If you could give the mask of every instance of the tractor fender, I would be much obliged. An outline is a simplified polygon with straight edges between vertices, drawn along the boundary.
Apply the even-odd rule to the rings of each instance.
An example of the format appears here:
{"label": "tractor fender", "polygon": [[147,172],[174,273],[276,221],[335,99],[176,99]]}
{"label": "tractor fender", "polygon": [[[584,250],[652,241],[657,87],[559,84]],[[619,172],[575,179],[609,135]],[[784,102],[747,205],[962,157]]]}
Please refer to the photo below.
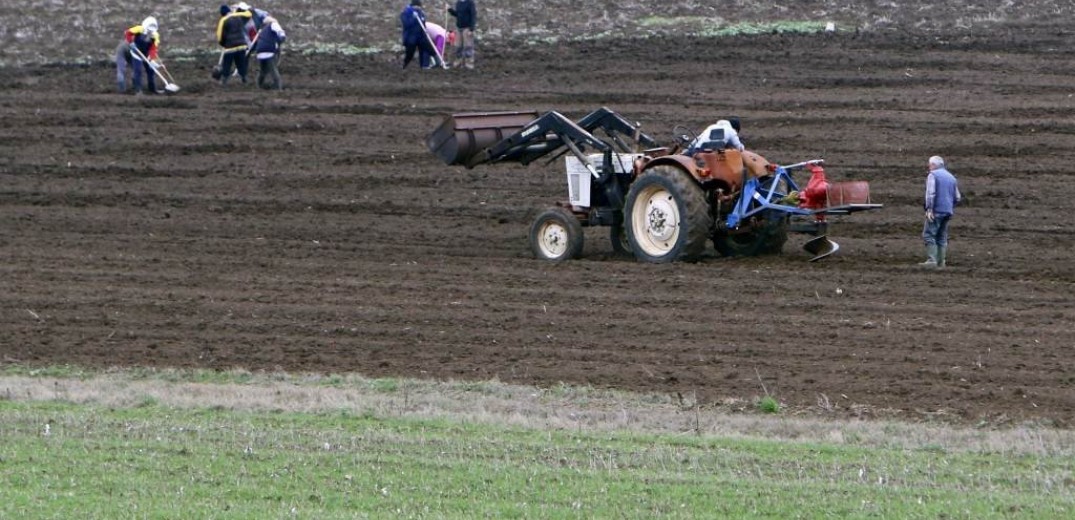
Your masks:
{"label": "tractor fender", "polygon": [[664,165],[670,165],[679,169],[700,183],[702,182],[700,177],[701,169],[690,156],[678,154],[668,155],[655,158],[646,162],[637,175],[641,175],[646,171],[654,167]]}
{"label": "tractor fender", "polygon": [[770,163],[759,154],[749,151],[733,150],[714,152],[703,152],[690,156],[679,154],[658,157],[647,162],[640,173],[652,167],[664,164],[669,164],[677,167],[692,177],[699,184],[711,186],[716,185],[729,192],[736,192],[740,190],[746,177],[763,177],[770,174]]}

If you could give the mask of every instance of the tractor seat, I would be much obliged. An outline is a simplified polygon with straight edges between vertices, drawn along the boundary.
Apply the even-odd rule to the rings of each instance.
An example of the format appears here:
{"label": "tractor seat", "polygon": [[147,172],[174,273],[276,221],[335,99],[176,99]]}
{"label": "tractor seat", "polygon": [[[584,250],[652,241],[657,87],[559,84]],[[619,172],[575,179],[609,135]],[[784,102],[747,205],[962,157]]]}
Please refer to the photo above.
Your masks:
{"label": "tractor seat", "polygon": [[723,141],[706,141],[697,146],[697,151],[717,151],[726,149],[729,146]]}
{"label": "tractor seat", "polygon": [[698,146],[694,147],[695,151],[714,151],[723,150],[727,147],[723,129],[712,129],[708,135],[708,140],[701,143]]}

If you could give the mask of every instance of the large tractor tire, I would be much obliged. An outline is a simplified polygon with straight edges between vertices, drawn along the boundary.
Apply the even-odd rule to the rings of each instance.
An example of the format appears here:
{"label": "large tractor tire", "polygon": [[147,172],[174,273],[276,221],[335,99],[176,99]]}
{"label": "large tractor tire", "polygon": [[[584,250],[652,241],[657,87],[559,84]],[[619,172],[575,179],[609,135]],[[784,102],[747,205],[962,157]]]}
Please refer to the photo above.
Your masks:
{"label": "large tractor tire", "polygon": [[627,196],[624,214],[627,237],[632,251],[638,260],[653,263],[663,263],[677,261],[695,261],[702,255],[712,229],[712,219],[703,190],[688,174],[673,166],[661,165],[651,168],[634,181]]}
{"label": "large tractor tire", "polygon": [[[756,228],[752,231],[743,233],[717,235],[714,239],[714,247],[722,256],[754,256],[770,254],[780,254],[788,236],[789,216],[784,212],[770,210],[760,213],[754,218],[758,220]],[[760,189],[767,191],[772,181],[772,177],[759,179]],[[776,188],[780,194],[786,195],[788,185],[782,180]]]}
{"label": "large tractor tire", "polygon": [[582,227],[578,219],[569,211],[563,208],[557,207],[542,212],[533,222],[530,228],[529,235],[530,244],[533,252],[537,258],[557,262],[578,258],[582,254],[584,237]]}

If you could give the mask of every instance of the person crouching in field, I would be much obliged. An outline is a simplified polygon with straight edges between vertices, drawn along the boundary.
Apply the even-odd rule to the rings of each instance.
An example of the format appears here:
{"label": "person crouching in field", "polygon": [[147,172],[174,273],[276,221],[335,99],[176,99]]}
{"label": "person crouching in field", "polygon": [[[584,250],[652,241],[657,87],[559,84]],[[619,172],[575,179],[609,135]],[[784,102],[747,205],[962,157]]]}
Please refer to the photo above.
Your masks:
{"label": "person crouching in field", "polygon": [[[437,57],[443,58],[448,36],[447,30],[438,24],[426,20],[425,26],[426,32],[433,44]],[[420,52],[420,63],[424,69],[436,64],[433,57],[424,52]]]}
{"label": "person crouching in field", "polygon": [[[276,19],[270,15],[264,18],[261,28],[254,46],[254,50],[259,66],[257,85],[264,89],[282,90],[282,82],[278,67],[279,58],[282,45],[286,39],[286,35],[282,27]],[[271,79],[271,84],[266,80]]]}
{"label": "person crouching in field", "polygon": [[154,75],[154,69],[158,55],[159,46],[158,21],[150,15],[140,25],[136,25],[127,29],[122,40],[116,50],[116,76],[118,91],[122,94],[127,92],[126,84],[128,74],[126,70],[130,69],[133,77],[132,86],[136,94],[142,94],[142,75],[146,74],[146,83],[150,93],[157,93]]}
{"label": "person crouching in field", "polygon": [[250,43],[250,39],[247,33],[246,25],[253,15],[248,11],[238,6],[234,12],[226,4],[220,7],[221,17],[217,26],[216,34],[218,42],[223,49],[220,81],[221,85],[226,85],[232,73],[233,66],[237,69],[242,83],[246,85],[249,64],[248,57],[248,50]]}

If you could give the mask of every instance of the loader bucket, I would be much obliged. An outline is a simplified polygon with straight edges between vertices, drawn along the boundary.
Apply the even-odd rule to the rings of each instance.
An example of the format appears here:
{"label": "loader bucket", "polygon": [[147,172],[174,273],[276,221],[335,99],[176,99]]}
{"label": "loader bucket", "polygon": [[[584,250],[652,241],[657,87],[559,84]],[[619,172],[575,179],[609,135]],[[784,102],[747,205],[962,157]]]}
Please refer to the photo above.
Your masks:
{"label": "loader bucket", "polygon": [[487,148],[515,133],[540,116],[537,112],[491,112],[487,113],[462,113],[449,116],[426,138],[427,148],[448,165],[469,165],[469,160]]}
{"label": "loader bucket", "polygon": [[813,238],[804,244],[803,249],[814,256],[810,260],[812,263],[835,253],[839,250],[839,244],[830,240],[824,235]]}

